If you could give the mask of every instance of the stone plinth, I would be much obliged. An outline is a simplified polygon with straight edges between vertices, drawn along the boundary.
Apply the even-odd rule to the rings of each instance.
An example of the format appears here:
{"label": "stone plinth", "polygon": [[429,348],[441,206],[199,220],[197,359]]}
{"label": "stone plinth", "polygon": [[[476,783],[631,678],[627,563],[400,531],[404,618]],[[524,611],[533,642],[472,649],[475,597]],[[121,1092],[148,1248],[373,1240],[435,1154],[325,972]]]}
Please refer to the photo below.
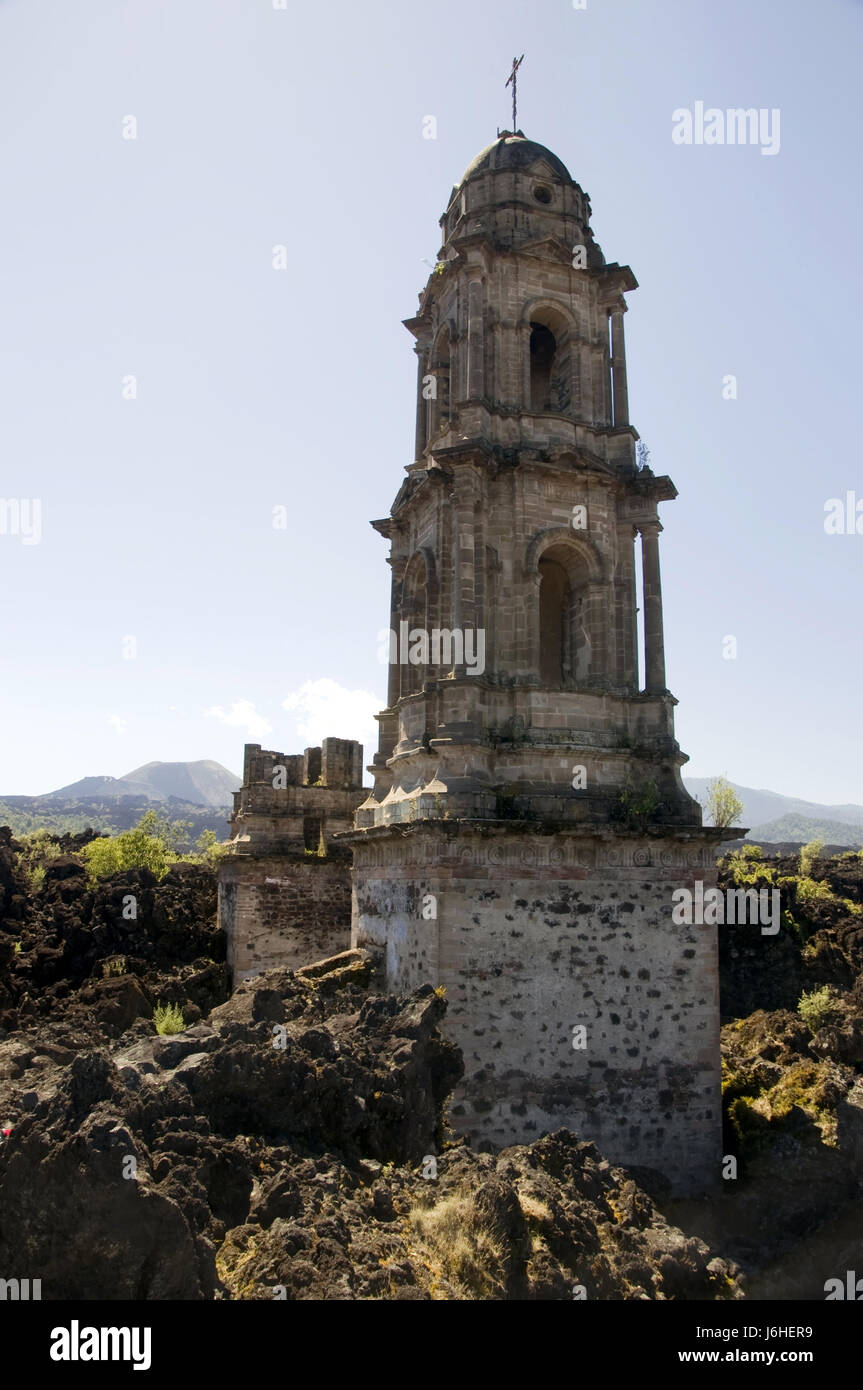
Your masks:
{"label": "stone plinth", "polygon": [[449,1006],[443,1030],[463,1049],[467,1076],[453,1103],[452,1124],[475,1143],[525,1143],[562,1126],[595,1143],[610,1161],[660,1170],[680,1193],[700,1191],[720,1175],[721,1139],[717,928],[672,923],[673,889],[716,882],[715,850],[724,832],[705,830],[642,833],[509,823],[423,822],[411,827],[381,827],[344,836],[353,846],[355,903],[351,947],[376,948],[384,954],[387,988],[402,993],[426,981],[445,986]]}

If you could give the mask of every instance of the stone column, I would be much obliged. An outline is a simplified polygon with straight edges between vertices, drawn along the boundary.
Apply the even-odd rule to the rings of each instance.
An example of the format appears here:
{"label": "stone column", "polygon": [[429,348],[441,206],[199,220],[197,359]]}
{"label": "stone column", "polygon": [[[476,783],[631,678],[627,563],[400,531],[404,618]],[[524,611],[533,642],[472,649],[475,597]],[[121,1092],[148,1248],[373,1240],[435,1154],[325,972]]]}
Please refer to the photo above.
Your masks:
{"label": "stone column", "polygon": [[[472,479],[465,477],[458,480],[453,511],[454,579],[453,598],[453,627],[462,631],[466,628],[475,628],[475,542],[474,526],[475,511]],[[466,668],[464,663],[455,663],[452,669],[455,676],[464,676]]]}
{"label": "stone column", "polygon": [[441,367],[429,365],[425,374],[432,377],[431,392],[426,402],[427,410],[427,442],[431,443],[436,437],[438,433],[441,419],[441,382],[444,371]]}
{"label": "stone column", "polygon": [[618,680],[631,690],[638,690],[637,594],[634,544],[638,531],[629,521],[623,520],[618,524],[617,537],[617,549],[618,559],[616,585],[617,594],[616,605],[615,639],[617,652],[615,669]]}
{"label": "stone column", "polygon": [[575,419],[584,419],[582,396],[582,382],[581,343],[577,328],[573,325],[570,334],[570,401],[569,414]]}
{"label": "stone column", "polygon": [[507,339],[505,327],[499,318],[495,318],[490,327],[489,388],[488,394],[499,401],[504,402],[508,401],[508,389],[504,367],[506,343]]}
{"label": "stone column", "polygon": [[589,422],[595,421],[596,413],[594,405],[593,355],[589,341],[581,341],[578,345],[578,354],[580,383],[579,394],[580,418]]}
{"label": "stone column", "polygon": [[662,528],[658,520],[641,524],[642,547],[645,663],[645,688],[648,693],[663,693],[666,686],[661,588],[658,543],[658,535]]}
{"label": "stone column", "polygon": [[417,398],[416,421],[415,450],[415,461],[421,459],[426,445],[427,403],[423,395],[423,380],[426,373],[426,357],[425,350],[419,343],[414,349],[417,354]]}
{"label": "stone column", "polygon": [[629,424],[623,320],[624,308],[619,308],[611,311],[611,364],[613,395],[613,423],[615,427]]}
{"label": "stone column", "polygon": [[531,330],[529,322],[523,322],[518,325],[515,336],[515,342],[517,357],[516,367],[520,377],[520,399],[518,403],[520,409],[532,412],[531,389],[531,375],[530,344]]}
{"label": "stone column", "polygon": [[459,511],[457,502],[453,505],[451,520],[451,535],[452,553],[451,557],[452,571],[452,594],[451,601],[452,623],[453,628],[460,628],[462,624],[462,591],[461,552],[459,522]]}
{"label": "stone column", "polygon": [[406,555],[392,555],[388,559],[391,568],[390,632],[396,634],[396,661],[389,660],[388,681],[387,708],[392,709],[398,701],[400,692],[400,682],[399,649],[401,608],[399,601],[399,597],[406,567]]}
{"label": "stone column", "polygon": [[594,420],[603,427],[612,424],[611,409],[611,385],[610,356],[608,338],[608,326],[606,322],[606,333],[600,335],[600,340],[594,358]]}
{"label": "stone column", "polygon": [[483,303],[482,283],[477,280],[470,283],[468,291],[468,340],[466,398],[470,400],[478,400],[484,395],[484,348]]}

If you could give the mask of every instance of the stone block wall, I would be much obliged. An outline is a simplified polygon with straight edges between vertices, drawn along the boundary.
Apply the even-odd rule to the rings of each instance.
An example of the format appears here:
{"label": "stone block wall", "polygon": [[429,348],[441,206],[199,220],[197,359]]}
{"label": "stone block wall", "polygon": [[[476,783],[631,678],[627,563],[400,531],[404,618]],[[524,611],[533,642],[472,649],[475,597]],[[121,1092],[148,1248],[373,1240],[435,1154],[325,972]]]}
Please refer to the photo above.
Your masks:
{"label": "stone block wall", "polygon": [[245,745],[243,785],[235,795],[229,851],[219,866],[219,922],[226,933],[229,966],[234,987],[244,979],[278,965],[297,968],[348,948],[350,937],[351,899],[351,853],[333,842],[334,833],[351,828],[355,810],[366,794],[362,787],[362,745],[350,740],[325,739],[320,747],[306,749],[303,754],[288,755],[253,744]]}
{"label": "stone block wall", "polygon": [[673,889],[715,883],[715,855],[709,832],[696,831],[692,837],[539,833],[523,828],[478,830],[462,823],[456,833],[425,826],[395,840],[378,830],[354,835],[355,923],[351,945],[378,948],[385,956],[387,988],[404,992],[427,980],[446,987],[449,1006],[443,1029],[463,1050],[467,1075],[453,1102],[452,1124],[475,1143],[517,1144],[562,1127],[595,1142],[611,1161],[660,1170],[681,1193],[698,1191],[719,1177],[721,1143],[717,928],[672,923]]}
{"label": "stone block wall", "polygon": [[279,965],[295,969],[347,949],[350,937],[351,895],[349,855],[323,858],[274,855],[262,860],[243,856],[229,856],[220,868],[220,919],[228,939],[228,963],[234,988],[245,979]]}

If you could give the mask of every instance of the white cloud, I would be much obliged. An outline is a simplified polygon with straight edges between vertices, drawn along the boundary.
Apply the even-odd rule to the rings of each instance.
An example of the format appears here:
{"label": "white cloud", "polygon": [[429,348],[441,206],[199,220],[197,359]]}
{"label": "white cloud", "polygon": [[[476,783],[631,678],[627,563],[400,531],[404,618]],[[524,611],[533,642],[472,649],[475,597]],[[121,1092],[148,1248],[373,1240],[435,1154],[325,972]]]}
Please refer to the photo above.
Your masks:
{"label": "white cloud", "polygon": [[323,678],[305,682],[299,689],[290,693],[283,702],[282,708],[296,716],[296,734],[307,746],[317,746],[327,737],[354,739],[363,744],[365,761],[369,761],[377,748],[377,724],[373,716],[381,709],[380,696],[365,690],[349,690],[330,678]]}
{"label": "white cloud", "polygon": [[272,725],[264,716],[258,713],[252,701],[242,698],[233,702],[229,710],[221,706],[214,706],[204,711],[205,715],[217,718],[227,725],[244,728],[249,739],[254,742],[272,731]]}
{"label": "white cloud", "polygon": [[108,721],[113,727],[118,735],[122,735],[124,733],[127,726],[127,721],[116,714],[112,714],[108,716]]}

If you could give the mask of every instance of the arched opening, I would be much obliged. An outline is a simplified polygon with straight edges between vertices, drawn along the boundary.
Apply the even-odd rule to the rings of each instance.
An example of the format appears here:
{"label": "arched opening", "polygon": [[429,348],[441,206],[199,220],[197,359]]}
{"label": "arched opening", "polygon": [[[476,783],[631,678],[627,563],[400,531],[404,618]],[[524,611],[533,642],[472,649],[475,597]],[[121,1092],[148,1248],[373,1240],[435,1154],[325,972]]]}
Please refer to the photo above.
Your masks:
{"label": "arched opening", "polygon": [[530,408],[536,412],[566,413],[571,409],[573,391],[572,366],[575,337],[574,328],[568,315],[551,304],[537,304],[531,313],[529,323],[529,390]]}
{"label": "arched opening", "polygon": [[320,855],[325,853],[323,834],[323,823],[321,817],[311,816],[303,816],[303,833],[304,847],[306,851]]}
{"label": "arched opening", "polygon": [[570,604],[569,581],[565,568],[554,559],[542,559],[539,564],[540,582],[540,677],[543,685],[557,686],[563,684],[567,677],[565,665],[566,625]]}
{"label": "arched opening", "polygon": [[590,629],[589,587],[591,579],[589,559],[578,545],[562,539],[543,550],[537,564],[538,578],[538,671],[542,684],[556,688],[576,684],[595,674]]}
{"label": "arched opening", "polygon": [[551,399],[553,372],[557,347],[555,336],[547,326],[537,322],[531,322],[530,347],[530,381],[531,409],[535,411],[544,411],[552,409]]}

